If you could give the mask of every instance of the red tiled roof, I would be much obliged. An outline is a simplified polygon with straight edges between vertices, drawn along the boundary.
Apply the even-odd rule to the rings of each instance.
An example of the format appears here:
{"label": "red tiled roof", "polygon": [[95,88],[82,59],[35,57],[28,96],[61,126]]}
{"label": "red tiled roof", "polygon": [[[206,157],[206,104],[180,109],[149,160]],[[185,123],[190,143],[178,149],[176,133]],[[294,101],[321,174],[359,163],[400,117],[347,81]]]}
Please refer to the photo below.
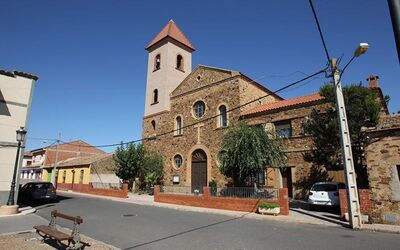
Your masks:
{"label": "red tiled roof", "polygon": [[288,107],[297,105],[302,104],[323,100],[325,98],[318,93],[314,93],[309,95],[297,97],[268,104],[262,105],[244,112],[243,116],[244,115],[249,115],[267,111],[272,110],[274,110]]}
{"label": "red tiled roof", "polygon": [[149,48],[157,43],[167,37],[169,37],[177,41],[193,50],[195,50],[195,49],[189,40],[177,26],[173,20],[171,19],[168,23],[153,39],[147,46],[146,49],[150,49]]}

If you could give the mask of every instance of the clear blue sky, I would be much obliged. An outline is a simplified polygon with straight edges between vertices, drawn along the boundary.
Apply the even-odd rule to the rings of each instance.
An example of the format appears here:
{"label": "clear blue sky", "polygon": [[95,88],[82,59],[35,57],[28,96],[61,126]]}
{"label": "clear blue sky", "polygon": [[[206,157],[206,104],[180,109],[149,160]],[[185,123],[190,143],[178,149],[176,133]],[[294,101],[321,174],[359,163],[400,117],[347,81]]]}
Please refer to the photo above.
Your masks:
{"label": "clear blue sky", "polygon": [[[55,138],[60,131],[64,141],[82,139],[94,145],[116,143],[140,138],[143,112],[146,77],[147,53],[144,48],[169,20],[173,19],[197,49],[193,55],[193,67],[200,64],[238,70],[274,90],[289,82],[304,77],[299,71],[311,74],[326,65],[326,60],[309,5],[307,0],[245,1],[102,1],[98,0],[84,1],[7,1],[3,0],[0,9],[0,68],[9,70],[15,69],[32,73],[40,76],[35,89],[28,137]],[[314,0],[331,56],[338,57],[344,54],[344,63],[349,59],[359,42],[369,42],[370,50],[351,65],[344,76],[344,83],[365,83],[367,75],[378,74],[383,92],[391,96],[390,111],[397,112],[400,108],[398,80],[400,75],[398,62],[390,19],[386,1],[366,0],[338,1]],[[285,98],[316,92],[321,84],[328,79],[321,78],[280,94]],[[26,148],[31,149],[47,145],[38,140],[28,140]]]}

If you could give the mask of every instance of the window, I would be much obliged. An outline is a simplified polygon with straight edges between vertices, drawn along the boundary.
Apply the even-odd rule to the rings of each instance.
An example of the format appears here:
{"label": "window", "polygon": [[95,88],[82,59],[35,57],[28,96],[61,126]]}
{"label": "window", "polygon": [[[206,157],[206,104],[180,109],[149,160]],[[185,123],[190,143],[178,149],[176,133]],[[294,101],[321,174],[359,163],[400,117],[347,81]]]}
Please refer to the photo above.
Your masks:
{"label": "window", "polygon": [[151,104],[155,104],[158,103],[158,91],[156,88],[153,92],[153,103]]}
{"label": "window", "polygon": [[177,169],[179,169],[181,167],[183,160],[181,155],[178,154],[174,156],[174,164]]}
{"label": "window", "polygon": [[62,179],[62,183],[65,183],[66,181],[66,170],[64,170],[63,173]]}
{"label": "window", "polygon": [[197,101],[194,105],[194,114],[196,118],[200,118],[204,115],[205,111],[205,103],[202,101]]}
{"label": "window", "polygon": [[84,172],[83,168],[80,172],[79,184],[83,184]]}
{"label": "window", "polygon": [[151,122],[151,124],[154,131],[156,128],[156,123],[153,119]]}
{"label": "window", "polygon": [[175,135],[182,135],[182,120],[181,116],[177,116],[179,117],[176,117],[176,122]]}
{"label": "window", "polygon": [[184,70],[183,65],[183,57],[181,55],[177,55],[176,65],[176,69],[183,71]]}
{"label": "window", "polygon": [[263,170],[259,172],[256,177],[256,182],[258,185],[259,186],[264,186],[265,184],[265,170]]}
{"label": "window", "polygon": [[27,166],[28,166],[32,165],[32,161],[27,161]]}
{"label": "window", "polygon": [[274,123],[275,127],[275,129],[277,137],[282,138],[290,138],[292,135],[291,121],[289,120],[290,121],[286,121],[278,122]]}
{"label": "window", "polygon": [[161,58],[160,54],[157,54],[155,58],[154,72],[155,71],[160,69],[161,62]]}
{"label": "window", "polygon": [[221,128],[227,127],[227,112],[226,107],[225,105],[221,105],[219,108],[219,127],[223,127]]}
{"label": "window", "polygon": [[400,165],[396,165],[397,171],[398,179],[400,182]]}

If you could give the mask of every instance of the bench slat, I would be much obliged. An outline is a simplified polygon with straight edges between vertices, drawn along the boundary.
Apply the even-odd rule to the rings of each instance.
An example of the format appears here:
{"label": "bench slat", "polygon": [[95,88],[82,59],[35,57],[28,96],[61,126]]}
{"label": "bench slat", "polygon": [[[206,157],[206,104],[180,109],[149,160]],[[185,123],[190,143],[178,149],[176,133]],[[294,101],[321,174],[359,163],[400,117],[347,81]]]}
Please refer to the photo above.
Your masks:
{"label": "bench slat", "polygon": [[59,241],[67,240],[71,240],[72,238],[71,236],[55,229],[50,228],[49,226],[44,225],[40,225],[38,226],[34,226],[33,228],[41,232],[54,238]]}
{"label": "bench slat", "polygon": [[58,217],[69,220],[74,221],[79,224],[81,224],[83,221],[83,219],[78,216],[78,217],[71,216],[66,214],[60,213],[56,210],[52,212],[52,216],[53,215],[56,217]]}

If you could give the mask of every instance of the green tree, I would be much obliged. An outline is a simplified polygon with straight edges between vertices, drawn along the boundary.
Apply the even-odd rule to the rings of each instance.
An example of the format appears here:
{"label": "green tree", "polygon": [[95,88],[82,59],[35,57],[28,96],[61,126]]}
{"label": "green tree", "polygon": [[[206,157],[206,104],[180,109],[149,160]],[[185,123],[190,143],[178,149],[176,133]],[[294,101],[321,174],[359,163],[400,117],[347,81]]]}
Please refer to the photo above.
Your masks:
{"label": "green tree", "polygon": [[155,152],[146,152],[143,165],[143,169],[142,173],[144,174],[145,181],[148,187],[152,187],[156,184],[160,183],[163,177],[164,173],[163,164],[163,160],[161,155]]}
{"label": "green tree", "polygon": [[222,156],[222,165],[220,169],[221,173],[228,177],[231,177],[234,185],[239,186],[245,185],[247,180],[250,178],[255,178],[260,171],[264,170],[267,166],[276,167],[283,166],[286,160],[286,157],[280,146],[279,140],[271,138],[271,135],[260,126],[249,126],[244,123],[239,123],[239,125],[230,129],[225,135],[222,142],[222,146],[224,153]]}
{"label": "green tree", "polygon": [[144,162],[145,154],[145,147],[141,144],[136,144],[130,143],[125,145],[121,144],[116,150],[115,154],[113,158],[117,167],[114,170],[116,175],[125,182],[128,182],[129,189],[132,189],[133,184],[136,177],[140,177],[142,173],[142,167]]}
{"label": "green tree", "polygon": [[[371,127],[376,125],[378,121],[381,108],[381,104],[377,98],[376,92],[366,87],[359,85],[351,85],[343,88],[343,92],[344,96],[349,129],[351,137],[353,155],[358,184],[360,188],[367,187],[368,183],[366,170],[363,157],[363,148],[366,142],[366,136],[361,127]],[[304,155],[305,160],[324,167],[328,170],[334,170],[343,169],[341,162],[341,151],[339,129],[336,110],[334,106],[335,98],[334,87],[330,84],[325,84],[320,89],[320,94],[326,98],[328,102],[332,103],[332,106],[326,110],[319,111],[313,110],[308,121],[304,125],[304,129],[305,133],[311,135],[314,143],[314,150]],[[390,100],[386,96],[384,101]]]}

